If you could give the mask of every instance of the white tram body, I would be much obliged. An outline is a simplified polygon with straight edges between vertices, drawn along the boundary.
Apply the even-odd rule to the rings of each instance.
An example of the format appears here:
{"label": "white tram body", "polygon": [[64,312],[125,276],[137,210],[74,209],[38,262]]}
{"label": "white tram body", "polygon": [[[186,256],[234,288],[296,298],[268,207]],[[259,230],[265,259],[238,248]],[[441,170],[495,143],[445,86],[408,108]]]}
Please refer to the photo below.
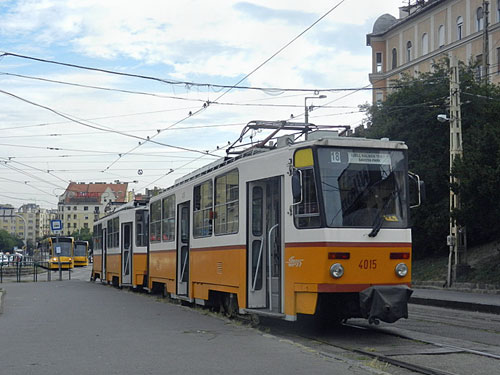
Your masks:
{"label": "white tram body", "polygon": [[[309,134],[308,140],[295,143],[288,136],[267,148],[254,147],[236,157],[222,159],[186,176],[150,200],[149,246],[147,288],[167,293],[172,297],[198,304],[220,304],[226,311],[266,315],[295,321],[297,314],[321,313],[340,319],[360,317],[391,322],[407,315],[407,304],[411,291],[411,232],[409,226],[409,188],[407,164],[407,147],[403,142],[334,136],[319,132]],[[108,259],[122,250],[108,246]]]}

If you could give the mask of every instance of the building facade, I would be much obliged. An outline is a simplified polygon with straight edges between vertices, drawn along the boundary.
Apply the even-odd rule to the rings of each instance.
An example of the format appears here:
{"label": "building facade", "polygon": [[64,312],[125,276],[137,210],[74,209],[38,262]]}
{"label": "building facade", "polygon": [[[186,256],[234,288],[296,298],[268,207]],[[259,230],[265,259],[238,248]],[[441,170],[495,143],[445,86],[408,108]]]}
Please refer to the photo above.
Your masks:
{"label": "building facade", "polygon": [[50,234],[50,220],[57,218],[55,210],[46,210],[33,203],[29,204],[26,204],[16,209],[11,205],[2,205],[2,215],[0,218],[0,228],[21,239],[30,242],[35,246],[38,240]]}
{"label": "building facade", "polygon": [[64,193],[59,197],[58,210],[58,218],[62,221],[63,227],[62,234],[69,235],[76,231],[87,228],[92,231],[93,221],[105,215],[111,208],[114,204],[123,204],[129,200],[129,195],[127,191],[128,183],[122,183],[116,180],[115,183],[106,183],[102,182],[90,183],[79,183],[71,182]]}
{"label": "building facade", "polygon": [[500,0],[419,0],[400,8],[399,20],[389,14],[382,15],[375,22],[372,33],[367,35],[367,45],[372,48],[372,73],[368,75],[373,88],[373,104],[384,101],[393,80],[401,78],[404,73],[415,76],[432,70],[432,65],[445,57],[455,57],[466,64],[477,63],[479,76],[493,83],[500,83]]}

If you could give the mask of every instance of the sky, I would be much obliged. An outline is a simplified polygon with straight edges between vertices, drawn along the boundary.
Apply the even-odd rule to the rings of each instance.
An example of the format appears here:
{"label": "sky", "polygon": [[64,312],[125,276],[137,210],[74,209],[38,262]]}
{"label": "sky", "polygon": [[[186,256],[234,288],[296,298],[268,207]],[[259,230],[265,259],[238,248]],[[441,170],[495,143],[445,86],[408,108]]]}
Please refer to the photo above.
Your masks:
{"label": "sky", "polygon": [[[204,1],[200,0],[105,0],[0,0],[0,203],[18,206],[33,202],[44,208],[57,208],[58,199],[70,182],[128,182],[130,190],[140,193],[146,188],[166,188],[177,179],[226,155],[226,145],[235,141],[247,123],[257,120],[304,122],[306,97],[326,95],[324,99],[307,98],[307,106],[313,106],[308,121],[317,125],[347,125],[353,128],[362,124],[365,116],[358,107],[371,101],[371,91],[339,91],[369,86],[368,75],[371,70],[371,48],[366,45],[366,34],[371,33],[375,19],[388,12],[396,17],[403,0],[317,0],[313,1],[293,0]],[[266,134],[252,134],[254,142]]]}

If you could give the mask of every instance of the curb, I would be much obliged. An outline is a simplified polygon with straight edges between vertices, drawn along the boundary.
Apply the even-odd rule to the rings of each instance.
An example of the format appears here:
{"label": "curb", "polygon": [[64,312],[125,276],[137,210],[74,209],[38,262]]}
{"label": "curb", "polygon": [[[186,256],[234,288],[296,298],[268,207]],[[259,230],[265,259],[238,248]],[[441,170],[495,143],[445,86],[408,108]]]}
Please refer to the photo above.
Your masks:
{"label": "curb", "polygon": [[418,297],[411,297],[409,301],[410,304],[415,304],[433,306],[438,307],[451,308],[461,310],[494,314],[500,314],[500,306],[489,305],[477,303],[459,301],[445,300],[434,299]]}

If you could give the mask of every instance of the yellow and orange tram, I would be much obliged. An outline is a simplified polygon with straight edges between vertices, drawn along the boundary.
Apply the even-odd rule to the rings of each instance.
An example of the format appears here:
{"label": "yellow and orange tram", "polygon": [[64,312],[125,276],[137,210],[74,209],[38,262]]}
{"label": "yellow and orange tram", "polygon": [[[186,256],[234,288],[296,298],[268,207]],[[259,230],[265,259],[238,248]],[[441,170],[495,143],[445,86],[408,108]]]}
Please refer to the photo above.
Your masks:
{"label": "yellow and orange tram", "polygon": [[[304,141],[289,135],[265,142],[211,164],[180,179],[160,194],[150,199],[148,210],[143,206],[144,215],[149,214],[149,238],[141,254],[140,269],[132,276],[133,284],[144,283],[149,289],[168,294],[173,298],[202,305],[219,305],[229,313],[263,315],[294,321],[299,314],[317,314],[336,320],[360,317],[373,321],[393,322],[407,315],[407,305],[411,292],[411,231],[409,226],[410,186],[407,163],[407,147],[404,142],[345,137],[329,130],[307,133]],[[94,250],[95,258],[93,278],[110,281],[115,277],[124,285],[119,266],[125,264],[122,238],[130,232],[123,224],[124,220],[133,223],[133,219],[118,219],[114,214],[96,222]],[[284,128],[282,123],[277,124],[266,122],[263,127],[270,129]],[[252,121],[246,130],[255,130],[263,125]],[[415,181],[415,190],[419,192],[420,182]],[[98,252],[96,243],[107,249]],[[294,130],[306,127],[302,124],[293,126]]]}

